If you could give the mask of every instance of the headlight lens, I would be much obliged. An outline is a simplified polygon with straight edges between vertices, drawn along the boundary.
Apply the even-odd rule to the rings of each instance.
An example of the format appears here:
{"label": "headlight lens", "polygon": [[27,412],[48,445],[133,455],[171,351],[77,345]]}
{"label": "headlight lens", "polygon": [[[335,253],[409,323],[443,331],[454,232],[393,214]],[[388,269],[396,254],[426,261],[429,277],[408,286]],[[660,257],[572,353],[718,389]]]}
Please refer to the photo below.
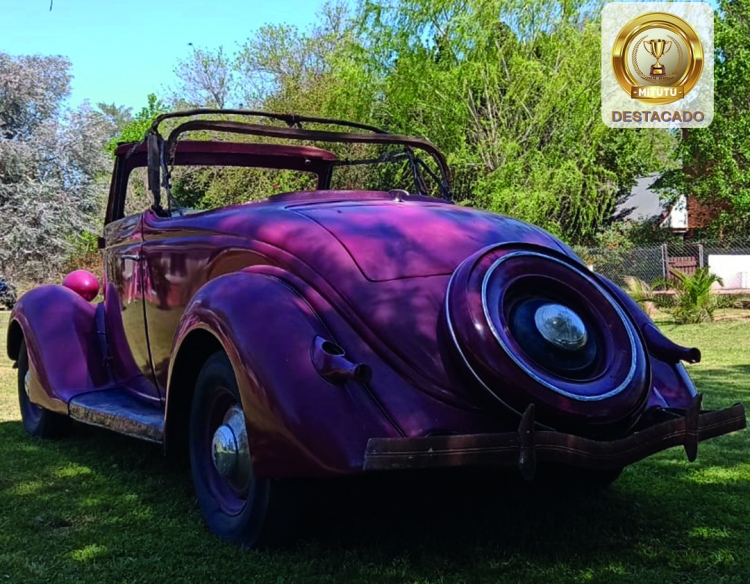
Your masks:
{"label": "headlight lens", "polygon": [[537,329],[544,339],[559,348],[569,351],[575,351],[581,348],[586,344],[588,336],[584,322],[573,310],[563,305],[550,303],[541,305],[535,312],[534,321]]}
{"label": "headlight lens", "polygon": [[598,353],[595,331],[590,330],[590,320],[580,316],[572,309],[551,299],[537,296],[509,302],[509,331],[522,350],[540,366],[553,373],[571,379],[584,379],[593,373]]}

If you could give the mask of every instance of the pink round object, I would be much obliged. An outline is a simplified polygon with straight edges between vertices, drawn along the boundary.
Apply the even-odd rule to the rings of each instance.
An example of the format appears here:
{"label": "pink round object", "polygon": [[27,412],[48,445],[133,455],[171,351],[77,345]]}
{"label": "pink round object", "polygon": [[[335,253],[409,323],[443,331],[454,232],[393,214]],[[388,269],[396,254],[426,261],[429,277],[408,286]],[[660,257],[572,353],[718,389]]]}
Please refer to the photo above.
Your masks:
{"label": "pink round object", "polygon": [[90,272],[85,270],[77,270],[68,274],[63,281],[63,286],[72,290],[88,301],[92,300],[99,294],[100,285],[96,276]]}

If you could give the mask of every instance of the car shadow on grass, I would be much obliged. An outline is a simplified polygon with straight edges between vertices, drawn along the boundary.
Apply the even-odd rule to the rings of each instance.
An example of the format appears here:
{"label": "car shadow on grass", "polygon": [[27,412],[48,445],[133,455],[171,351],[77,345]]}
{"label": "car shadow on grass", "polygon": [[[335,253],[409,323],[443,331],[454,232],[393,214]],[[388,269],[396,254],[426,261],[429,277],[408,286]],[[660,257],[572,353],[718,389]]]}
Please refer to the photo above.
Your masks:
{"label": "car shadow on grass", "polygon": [[[710,395],[716,392],[722,397],[730,398],[741,401],[750,398],[750,363],[744,364],[726,365],[719,368],[704,368],[700,365],[691,367],[690,374],[699,390],[706,392]],[[750,354],[747,358],[750,362]]]}
{"label": "car shadow on grass", "polygon": [[[163,574],[200,576],[208,570],[217,580],[234,581],[238,569],[264,575],[256,581],[319,581],[322,574],[330,581],[599,582],[670,581],[684,577],[708,582],[750,573],[750,559],[744,551],[750,530],[745,526],[750,495],[750,469],[746,463],[747,438],[741,433],[702,445],[698,461],[691,466],[677,448],[628,468],[611,489],[594,494],[585,489],[559,490],[554,483],[543,486],[526,483],[512,470],[494,475],[423,473],[301,483],[306,518],[295,541],[281,550],[246,553],[215,539],[202,524],[186,466],[166,462],[158,446],[77,424],[70,439],[49,443],[26,437],[19,421],[0,424],[3,455],[0,465],[0,491],[8,516],[0,521],[0,548],[6,549],[13,570],[38,579],[51,575],[85,581],[100,581],[102,564],[111,570],[105,581],[125,580],[133,574]],[[45,564],[34,563],[40,554],[49,556]]]}

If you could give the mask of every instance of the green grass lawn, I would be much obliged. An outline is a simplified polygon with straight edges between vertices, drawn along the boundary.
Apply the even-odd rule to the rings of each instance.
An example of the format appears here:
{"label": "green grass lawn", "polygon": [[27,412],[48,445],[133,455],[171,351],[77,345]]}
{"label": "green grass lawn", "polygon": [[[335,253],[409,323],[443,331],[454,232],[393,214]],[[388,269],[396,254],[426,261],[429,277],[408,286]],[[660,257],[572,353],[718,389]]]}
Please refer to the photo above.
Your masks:
{"label": "green grass lawn", "polygon": [[[248,583],[336,582],[475,583],[479,582],[710,583],[750,583],[750,430],[702,444],[697,462],[689,465],[681,449],[670,450],[630,467],[609,490],[595,497],[533,490],[514,480],[510,485],[467,482],[465,489],[431,483],[421,492],[405,483],[380,490],[355,483],[340,487],[341,494],[324,500],[298,542],[287,550],[271,552],[243,552],[215,539],[203,526],[187,471],[166,463],[157,447],[88,427],[76,426],[72,438],[57,442],[43,442],[24,435],[16,404],[16,379],[4,347],[8,313],[0,314],[0,582],[79,583],[193,582]],[[705,407],[721,407],[750,398],[750,319],[691,326],[661,325],[675,341],[702,347],[705,360],[689,369],[705,396]]]}

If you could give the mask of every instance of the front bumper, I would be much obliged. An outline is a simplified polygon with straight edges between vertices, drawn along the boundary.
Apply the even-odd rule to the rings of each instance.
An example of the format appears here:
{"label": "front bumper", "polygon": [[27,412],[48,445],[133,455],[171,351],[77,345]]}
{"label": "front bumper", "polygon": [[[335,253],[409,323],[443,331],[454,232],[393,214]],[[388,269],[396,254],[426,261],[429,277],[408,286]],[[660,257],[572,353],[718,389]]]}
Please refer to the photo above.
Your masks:
{"label": "front bumper", "polygon": [[516,463],[525,479],[531,480],[535,474],[537,462],[554,462],[584,469],[599,470],[622,468],[670,447],[683,446],[691,463],[697,456],[698,442],[746,428],[745,408],[740,404],[718,411],[701,411],[701,395],[697,395],[689,409],[679,412],[665,411],[661,412],[664,419],[620,439],[609,441],[594,440],[560,432],[535,430],[534,406],[530,404],[522,418],[517,431],[491,434],[456,435],[409,438],[373,438],[368,441],[364,462],[364,471],[436,468],[464,466],[492,466]]}

